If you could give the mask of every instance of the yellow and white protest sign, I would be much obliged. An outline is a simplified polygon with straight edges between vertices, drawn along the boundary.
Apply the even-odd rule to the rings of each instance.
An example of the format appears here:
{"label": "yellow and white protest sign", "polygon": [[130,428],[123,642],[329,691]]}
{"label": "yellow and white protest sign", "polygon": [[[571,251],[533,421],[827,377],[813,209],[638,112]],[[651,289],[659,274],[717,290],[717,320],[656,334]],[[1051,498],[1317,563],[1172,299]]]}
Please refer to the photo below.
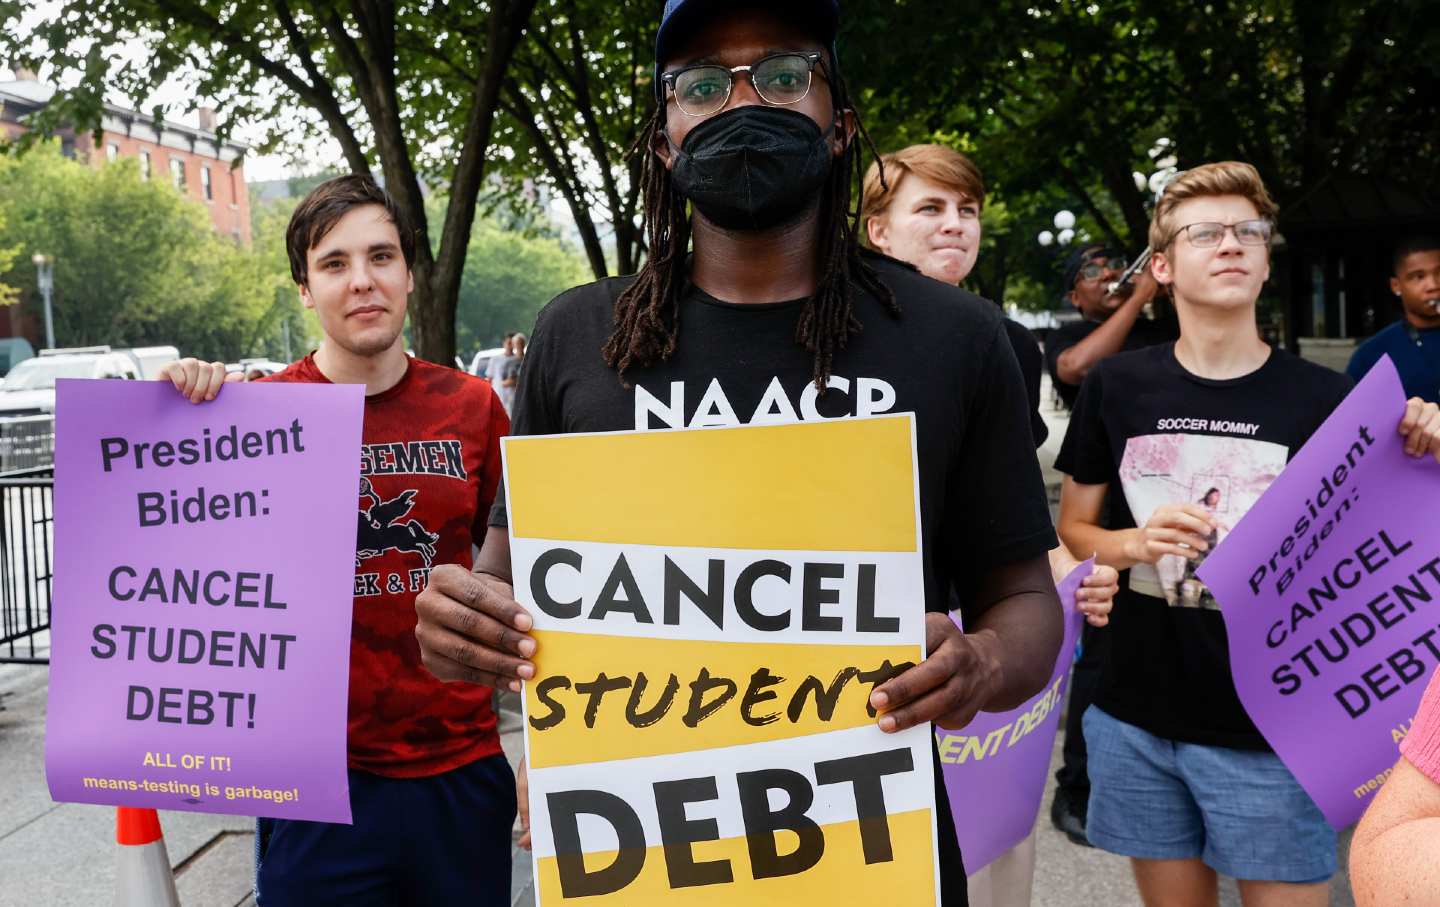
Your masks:
{"label": "yellow and white protest sign", "polygon": [[880,899],[906,905],[938,903],[933,767],[929,725],[884,735],[867,705],[871,690],[924,655],[924,590],[912,415],[827,422],[715,429],[507,438],[504,447],[515,595],[535,617],[537,677],[525,687],[524,712],[536,884],[541,907],[583,900],[588,905],[792,905],[802,898]]}

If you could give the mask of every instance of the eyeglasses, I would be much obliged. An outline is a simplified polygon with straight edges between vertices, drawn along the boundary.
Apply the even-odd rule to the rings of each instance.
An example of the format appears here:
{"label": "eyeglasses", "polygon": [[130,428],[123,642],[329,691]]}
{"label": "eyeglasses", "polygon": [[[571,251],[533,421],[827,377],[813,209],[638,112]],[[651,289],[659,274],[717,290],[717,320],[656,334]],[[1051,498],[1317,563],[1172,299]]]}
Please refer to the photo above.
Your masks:
{"label": "eyeglasses", "polygon": [[1212,248],[1221,244],[1227,231],[1233,232],[1238,242],[1244,245],[1267,245],[1271,238],[1274,226],[1266,218],[1242,221],[1229,225],[1213,222],[1203,222],[1186,225],[1176,230],[1171,237],[1171,243],[1182,233],[1186,234],[1191,245],[1198,248]]}
{"label": "eyeglasses", "polygon": [[737,73],[747,73],[756,92],[762,101],[773,106],[787,106],[799,103],[807,97],[812,85],[814,71],[822,58],[821,53],[782,53],[767,57],[753,64],[731,67],[708,64],[697,64],[662,74],[661,80],[672,92],[679,108],[684,115],[695,117],[711,115],[724,107],[732,91]]}
{"label": "eyeglasses", "polygon": [[1116,257],[1105,260],[1093,260],[1083,265],[1079,272],[1082,278],[1088,280],[1095,280],[1107,271],[1123,271],[1127,264],[1125,259]]}

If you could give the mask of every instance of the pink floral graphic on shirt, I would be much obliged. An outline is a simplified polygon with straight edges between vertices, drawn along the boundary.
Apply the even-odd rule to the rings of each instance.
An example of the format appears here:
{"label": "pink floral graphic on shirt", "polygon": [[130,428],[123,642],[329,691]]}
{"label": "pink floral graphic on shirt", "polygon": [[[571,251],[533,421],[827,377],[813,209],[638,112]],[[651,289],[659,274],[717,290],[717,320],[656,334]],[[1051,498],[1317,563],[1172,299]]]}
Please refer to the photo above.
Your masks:
{"label": "pink floral graphic on shirt", "polygon": [[[1136,525],[1143,526],[1158,507],[1169,504],[1193,503],[1210,512],[1219,524],[1207,540],[1211,551],[1256,501],[1284,467],[1289,450],[1285,445],[1248,438],[1191,434],[1166,433],[1129,438],[1119,470],[1119,478]],[[1195,574],[1195,569],[1206,555],[1194,560],[1167,554],[1156,565],[1138,564],[1130,572],[1130,588],[1136,592],[1164,599],[1171,607],[1218,609],[1214,597]]]}

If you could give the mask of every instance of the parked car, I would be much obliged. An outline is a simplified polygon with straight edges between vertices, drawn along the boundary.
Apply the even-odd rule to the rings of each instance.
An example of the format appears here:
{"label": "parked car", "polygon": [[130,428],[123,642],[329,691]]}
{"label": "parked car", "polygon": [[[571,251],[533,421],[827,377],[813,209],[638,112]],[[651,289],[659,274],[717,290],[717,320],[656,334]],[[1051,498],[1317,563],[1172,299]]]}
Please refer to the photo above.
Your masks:
{"label": "parked car", "polygon": [[258,358],[245,358],[236,363],[226,363],[227,374],[239,373],[243,375],[243,380],[248,381],[261,377],[267,377],[281,371],[287,367],[285,364],[271,360]]}
{"label": "parked car", "polygon": [[52,349],[42,350],[39,355],[19,363],[0,382],[0,416],[27,416],[53,413],[55,405],[55,380],[62,378],[100,378],[137,380],[142,377],[139,360],[126,351],[116,351],[107,346]]}
{"label": "parked car", "polygon": [[117,351],[127,353],[135,360],[142,378],[149,379],[155,378],[163,366],[180,358],[178,349],[174,346],[153,346]]}
{"label": "parked car", "polygon": [[27,339],[15,337],[0,338],[0,377],[4,376],[20,362],[34,357],[34,350]]}
{"label": "parked car", "polygon": [[[487,367],[492,359],[503,356],[505,352],[504,347],[480,350],[475,355],[467,369],[464,365],[459,366],[470,374],[485,378]],[[457,365],[460,360],[457,356]]]}

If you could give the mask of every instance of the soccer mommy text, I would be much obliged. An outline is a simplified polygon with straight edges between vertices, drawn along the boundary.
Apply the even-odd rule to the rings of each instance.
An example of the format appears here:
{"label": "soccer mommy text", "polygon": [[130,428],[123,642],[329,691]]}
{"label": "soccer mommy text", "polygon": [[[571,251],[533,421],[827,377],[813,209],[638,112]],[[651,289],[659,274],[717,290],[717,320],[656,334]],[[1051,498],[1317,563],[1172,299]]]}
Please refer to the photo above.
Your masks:
{"label": "soccer mommy text", "polygon": [[[868,700],[873,689],[923,658],[924,594],[913,459],[912,418],[902,416],[813,424],[507,439],[504,443],[515,595],[535,616],[537,678],[527,683],[523,702],[539,904],[585,903],[792,903],[799,897],[888,896],[912,904],[936,902],[934,772],[928,726],[890,735],[880,732]],[[763,474],[733,464],[765,462]]]}
{"label": "soccer mommy text", "polygon": [[1406,404],[1394,368],[1386,358],[1357,386],[1202,566],[1200,576],[1214,591],[1225,619],[1237,691],[1258,727],[1337,827],[1356,819],[1378,786],[1372,781],[1392,763],[1428,678],[1440,664],[1440,523],[1433,518],[1440,501],[1440,471],[1432,460],[1407,457],[1397,427]]}
{"label": "soccer mommy text", "polygon": [[[192,406],[165,383],[122,385],[64,387],[57,435],[55,628],[48,759],[57,760],[51,786],[56,799],[345,821],[344,739],[361,397],[351,389],[278,384],[229,388],[214,402]],[[104,756],[92,751],[105,739]]]}

